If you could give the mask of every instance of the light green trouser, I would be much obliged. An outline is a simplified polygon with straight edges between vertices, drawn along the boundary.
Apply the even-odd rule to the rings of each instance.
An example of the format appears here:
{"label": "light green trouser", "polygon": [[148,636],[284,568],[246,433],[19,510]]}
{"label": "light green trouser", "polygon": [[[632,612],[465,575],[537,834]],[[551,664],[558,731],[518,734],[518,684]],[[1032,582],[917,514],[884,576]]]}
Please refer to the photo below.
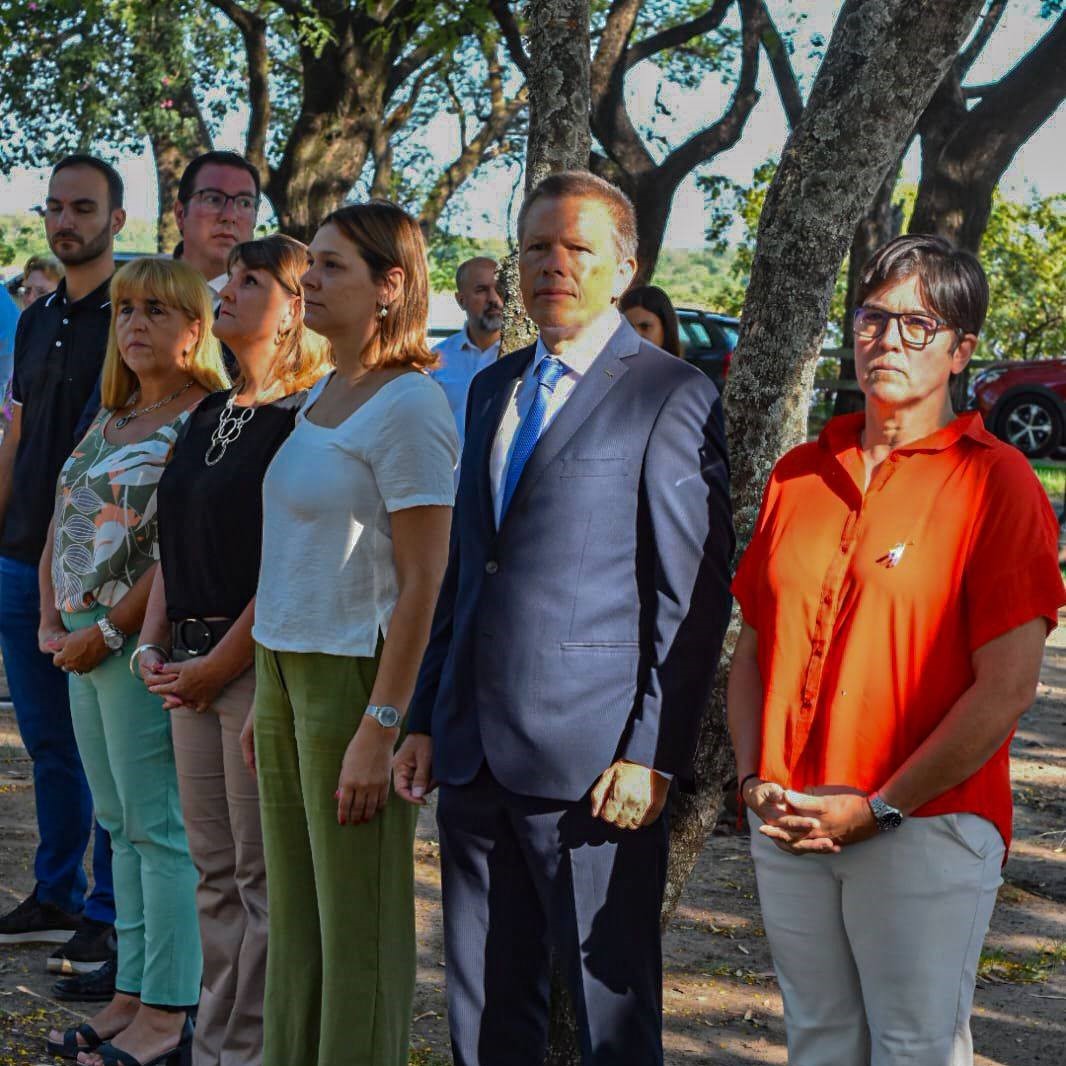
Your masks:
{"label": "light green trouser", "polygon": [[364,825],[338,825],[335,797],[343,755],[360,722],[374,682],[378,659],[274,651],[256,646],[255,737],[269,903],[267,980],[264,1009],[264,1066],[406,1066],[415,975],[413,845],[418,810],[392,794],[385,809]]}
{"label": "light green trouser", "polygon": [[[118,954],[117,989],[138,995],[148,1005],[174,1007],[195,1005],[199,999],[202,961],[195,897],[198,876],[190,858],[181,813],[169,718],[159,697],[152,695],[129,671],[128,658],[138,639],[133,635],[120,656],[110,656],[85,676],[70,675],[70,703],[75,734],[99,822],[111,835]],[[98,608],[62,616],[67,629],[73,631],[93,624],[106,610]]]}

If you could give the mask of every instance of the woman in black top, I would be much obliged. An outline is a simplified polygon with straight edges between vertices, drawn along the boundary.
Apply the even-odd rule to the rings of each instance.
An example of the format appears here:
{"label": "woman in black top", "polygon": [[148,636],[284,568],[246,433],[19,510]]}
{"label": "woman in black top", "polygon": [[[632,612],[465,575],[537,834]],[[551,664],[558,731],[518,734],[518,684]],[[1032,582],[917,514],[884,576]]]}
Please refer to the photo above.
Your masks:
{"label": "woman in black top", "polygon": [[241,374],[232,392],[209,395],[192,416],[158,489],[160,561],[138,647],[130,664],[170,711],[181,798],[190,851],[200,876],[197,898],[204,960],[203,983],[194,1044],[196,1062],[257,1065],[261,1056],[263,983],[266,959],[266,884],[256,783],[242,760],[241,734],[254,698],[252,625],[260,556],[262,519],[261,486],[268,464],[292,428],[305,392],[327,368],[327,344],[303,327],[303,297],[299,279],[307,267],[305,246],[287,236],[275,235],[234,247],[214,332],[235,354]]}

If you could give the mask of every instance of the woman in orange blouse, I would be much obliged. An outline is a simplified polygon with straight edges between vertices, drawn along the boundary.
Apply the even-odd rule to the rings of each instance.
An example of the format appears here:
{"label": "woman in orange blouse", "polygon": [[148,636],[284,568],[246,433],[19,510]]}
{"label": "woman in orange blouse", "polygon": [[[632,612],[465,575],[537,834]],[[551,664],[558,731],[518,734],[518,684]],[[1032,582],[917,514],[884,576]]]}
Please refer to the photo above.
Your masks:
{"label": "woman in orange blouse", "polygon": [[743,801],[748,805],[762,913],[783,996],[791,1066],[963,1066],[972,1062],[969,1017],[981,944],[990,919],[1012,825],[1008,745],[1018,719],[1034,699],[1044,642],[1066,597],[1057,563],[1057,525],[1049,502],[1024,457],[986,432],[977,413],[953,415],[948,384],[972,356],[987,307],[988,285],[976,258],[933,236],[906,236],[881,247],[864,269],[855,311],[855,360],[866,411],[831,420],[816,443],[801,445],[782,458],[771,475],[756,528],[733,585],[744,618],[729,681],[728,710]]}

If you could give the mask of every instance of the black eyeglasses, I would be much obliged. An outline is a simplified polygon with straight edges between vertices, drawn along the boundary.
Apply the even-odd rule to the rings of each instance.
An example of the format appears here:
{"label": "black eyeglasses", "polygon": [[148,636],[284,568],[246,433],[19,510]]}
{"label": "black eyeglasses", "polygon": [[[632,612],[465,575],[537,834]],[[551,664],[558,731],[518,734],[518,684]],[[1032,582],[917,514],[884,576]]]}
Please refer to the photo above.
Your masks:
{"label": "black eyeglasses", "polygon": [[204,208],[212,213],[219,214],[224,210],[227,203],[232,201],[237,212],[244,215],[253,215],[257,212],[258,200],[255,196],[247,194],[229,195],[220,190],[211,188],[205,188],[196,191],[190,195],[190,199],[198,198]]}
{"label": "black eyeglasses", "polygon": [[896,319],[903,344],[912,349],[921,349],[927,346],[940,330],[949,329],[961,339],[965,332],[932,315],[909,312],[891,312],[878,308],[860,306],[855,309],[853,316],[854,335],[861,340],[877,340],[883,335],[892,320]]}

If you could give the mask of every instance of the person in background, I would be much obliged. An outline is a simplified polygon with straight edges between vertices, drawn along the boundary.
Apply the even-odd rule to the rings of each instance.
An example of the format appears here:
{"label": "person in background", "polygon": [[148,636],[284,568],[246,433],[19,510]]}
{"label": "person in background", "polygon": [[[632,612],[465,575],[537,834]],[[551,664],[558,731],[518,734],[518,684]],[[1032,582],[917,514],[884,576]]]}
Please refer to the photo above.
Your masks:
{"label": "person in background", "polygon": [[97,1066],[161,1063],[191,1040],[190,1012],[200,998],[201,956],[195,901],[196,873],[188,852],[180,809],[170,722],[158,696],[148,692],[129,668],[158,561],[157,485],[192,410],[204,396],[229,384],[212,329],[210,293],[199,274],[181,262],[144,258],[121,267],[111,284],[113,314],[102,378],[102,409],[63,467],[58,480],[51,539],[41,561],[40,646],[69,677],[74,728],[100,821],[112,835],[119,962],[114,999],[83,1026],[49,1036],[48,1051]]}
{"label": "person in background", "polygon": [[47,959],[50,971],[75,974],[60,994],[108,999],[113,992],[114,918],[109,843],[98,825],[92,861],[93,891],[88,895],[83,859],[93,825],[92,801],[74,738],[66,677],[38,647],[39,599],[37,568],[45,547],[58,473],[79,438],[74,433],[97,385],[105,354],[111,312],[109,285],[114,268],[113,241],[125,222],[122,179],[110,165],[90,156],[74,155],[58,161],[50,178],[44,214],[45,230],[51,249],[67,269],[55,292],[37,301],[21,314],[16,334],[12,383],[13,417],[0,448],[0,641],[20,733],[32,761],[39,842],[34,863],[36,886],[29,897],[0,919],[0,944],[32,942],[66,943]]}
{"label": "person in background", "polygon": [[[183,171],[174,208],[176,222],[182,237],[175,249],[173,259],[187,263],[201,274],[212,292],[214,312],[218,312],[220,305],[218,294],[228,280],[227,265],[230,252],[239,243],[250,241],[253,237],[260,197],[260,178],[257,168],[242,156],[232,151],[213,150],[194,158]],[[83,435],[92,416],[100,405],[98,388],[87,408],[87,415],[78,426],[78,436]],[[227,371],[232,377],[239,371],[232,354],[224,344],[222,350]]]}
{"label": "person in background", "polygon": [[0,441],[13,416],[13,404],[11,396],[11,380],[13,364],[14,342],[20,309],[10,295],[6,287],[0,285]]}
{"label": "person in background", "polygon": [[160,559],[135,659],[141,677],[169,710],[184,821],[191,854],[200,876],[197,896],[204,966],[193,1048],[193,1066],[258,1066],[262,1053],[263,997],[267,950],[267,890],[256,780],[242,761],[241,730],[250,716],[255,685],[251,633],[262,536],[262,481],[272,457],[291,431],[306,391],[327,369],[328,350],[324,341],[304,328],[301,277],[307,266],[306,246],[290,237],[275,235],[236,246],[230,254],[229,280],[220,293],[222,307],[212,329],[235,353],[241,372],[232,391],[212,394],[197,407],[160,482],[158,496]]}
{"label": "person in background", "polygon": [[972,356],[988,305],[987,279],[977,260],[937,236],[911,235],[892,240],[873,255],[860,276],[854,318],[856,374],[865,397],[865,411],[831,419],[819,438],[784,455],[771,474],[755,529],[733,584],[744,617],[728,684],[728,713],[765,927],[784,1001],[789,1063],[793,1066],[968,1066],[974,1061],[969,1021],[981,947],[994,905],[1012,822],[1009,744],[1018,720],[1034,699],[1045,641],[1066,598],[1056,559],[1057,525],[1046,495],[1023,455],[986,432],[978,413],[953,414],[948,385]]}
{"label": "person in background", "polygon": [[218,295],[229,279],[227,267],[230,254],[237,244],[250,241],[253,237],[261,193],[260,177],[257,168],[241,155],[231,151],[213,150],[198,156],[187,165],[180,179],[174,210],[177,226],[181,235],[181,260],[200,272],[215,296],[215,308],[218,309]]}
{"label": "person in background", "polygon": [[23,275],[18,291],[22,309],[26,309],[38,299],[54,292],[64,275],[62,264],[54,257],[34,255],[28,259],[23,269]]}
{"label": "person in background", "polygon": [[677,314],[667,294],[659,287],[647,285],[629,289],[620,300],[619,309],[638,333],[647,341],[675,356],[683,356]]}
{"label": "person in background", "polygon": [[458,444],[444,393],[423,371],[436,360],[425,344],[428,297],[427,256],[418,223],[393,203],[373,201],[341,208],[325,219],[310,246],[310,266],[303,278],[307,325],[331,341],[337,370],[314,385],[291,433],[274,458],[263,485],[264,537],[253,632],[256,645],[254,756],[259,782],[269,901],[269,941],[264,1018],[263,1066],[337,1066],[342,1063],[407,1066],[415,972],[413,844],[417,810],[390,792],[391,762],[426,641],[446,559]]}
{"label": "person in background", "polygon": [[481,370],[495,362],[499,353],[502,322],[503,303],[497,288],[497,263],[489,257],[476,257],[461,263],[456,272],[456,301],[466,314],[466,322],[461,330],[437,344],[433,349],[439,360],[439,365],[429,373],[444,389],[456,424],[461,452],[464,433],[467,395],[474,376]]}
{"label": "person in background", "polygon": [[690,777],[698,730],[730,613],[729,576],[733,539],[722,407],[715,386],[696,369],[643,341],[615,307],[635,271],[636,221],[633,205],[619,188],[580,170],[549,175],[527,195],[517,219],[522,299],[541,339],[486,368],[474,381],[448,568],[410,712],[410,734],[395,758],[396,791],[418,805],[437,780],[449,1017],[455,1066],[541,1066],[547,1051],[550,955],[556,950],[575,1004],[585,1066],[654,1066],[663,1062],[660,918],[668,855],[668,797],[673,776]]}

